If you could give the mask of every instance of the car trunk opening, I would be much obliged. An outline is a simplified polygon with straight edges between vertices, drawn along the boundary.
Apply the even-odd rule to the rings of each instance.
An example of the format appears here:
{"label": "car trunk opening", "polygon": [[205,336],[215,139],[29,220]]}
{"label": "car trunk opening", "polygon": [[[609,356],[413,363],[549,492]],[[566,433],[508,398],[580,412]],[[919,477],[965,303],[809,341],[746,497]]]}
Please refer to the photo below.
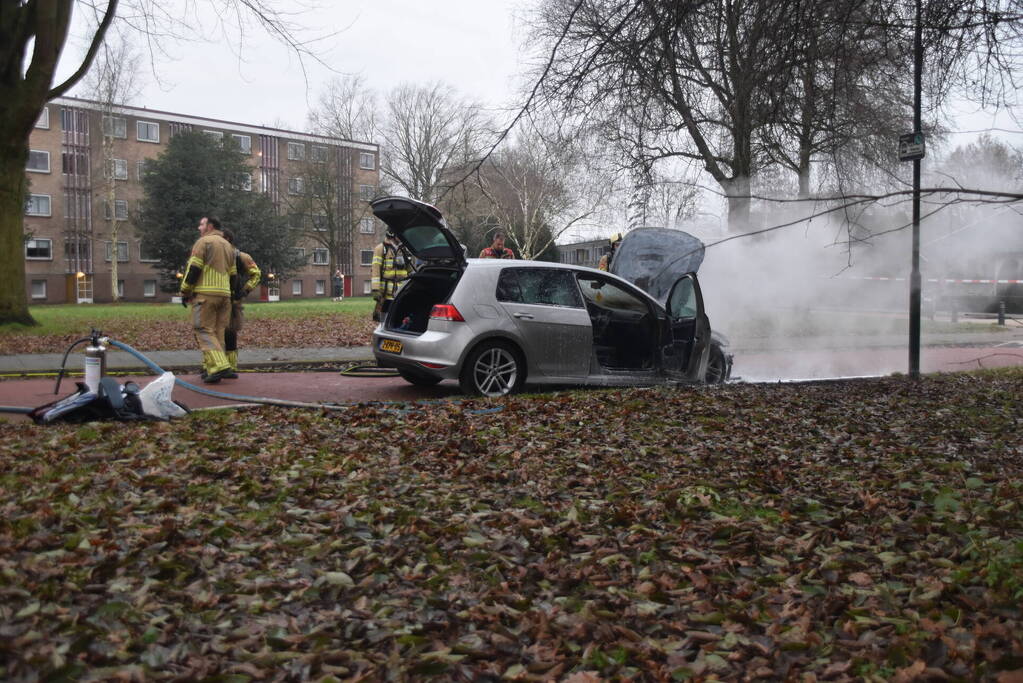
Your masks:
{"label": "car trunk opening", "polygon": [[422,270],[411,276],[399,290],[388,311],[385,324],[387,330],[418,334],[425,332],[428,326],[431,311],[434,305],[446,303],[458,282],[461,271],[456,269],[438,269]]}

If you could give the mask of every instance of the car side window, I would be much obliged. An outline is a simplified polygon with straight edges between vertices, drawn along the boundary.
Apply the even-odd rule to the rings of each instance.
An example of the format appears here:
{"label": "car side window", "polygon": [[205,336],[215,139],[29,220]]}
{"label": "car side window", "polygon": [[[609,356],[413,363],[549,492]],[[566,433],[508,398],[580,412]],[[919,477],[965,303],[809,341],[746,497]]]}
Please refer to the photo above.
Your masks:
{"label": "car side window", "polygon": [[669,312],[673,319],[686,319],[695,317],[697,312],[697,305],[695,289],[692,280],[687,278],[679,282],[671,296],[669,303]]}
{"label": "car side window", "polygon": [[496,294],[498,300],[504,302],[580,308],[583,306],[579,292],[571,272],[557,269],[529,268],[504,268],[499,276]]}

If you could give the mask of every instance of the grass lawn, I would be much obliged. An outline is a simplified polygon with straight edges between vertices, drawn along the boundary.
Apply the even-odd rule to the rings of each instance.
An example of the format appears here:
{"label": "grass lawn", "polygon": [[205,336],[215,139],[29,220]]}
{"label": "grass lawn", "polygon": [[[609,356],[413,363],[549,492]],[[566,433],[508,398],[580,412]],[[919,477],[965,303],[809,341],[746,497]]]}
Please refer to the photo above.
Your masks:
{"label": "grass lawn", "polygon": [[[0,326],[0,334],[24,334],[37,336],[79,334],[92,328],[107,329],[111,324],[124,320],[162,322],[180,321],[184,315],[181,304],[159,303],[120,303],[116,304],[75,304],[36,306],[30,307],[30,313],[39,325],[34,327],[15,325]],[[358,317],[369,316],[373,307],[373,299],[366,297],[358,297],[336,302],[324,299],[245,303],[245,314],[248,320],[272,319],[311,318],[342,315]]]}

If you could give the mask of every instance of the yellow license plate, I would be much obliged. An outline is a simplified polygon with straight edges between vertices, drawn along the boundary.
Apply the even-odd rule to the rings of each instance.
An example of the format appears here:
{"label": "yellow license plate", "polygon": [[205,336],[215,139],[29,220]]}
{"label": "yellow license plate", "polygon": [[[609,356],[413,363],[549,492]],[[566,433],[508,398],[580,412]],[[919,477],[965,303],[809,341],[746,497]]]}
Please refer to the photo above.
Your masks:
{"label": "yellow license plate", "polygon": [[389,339],[383,339],[380,344],[380,348],[382,351],[399,354],[402,352],[403,346],[402,342]]}

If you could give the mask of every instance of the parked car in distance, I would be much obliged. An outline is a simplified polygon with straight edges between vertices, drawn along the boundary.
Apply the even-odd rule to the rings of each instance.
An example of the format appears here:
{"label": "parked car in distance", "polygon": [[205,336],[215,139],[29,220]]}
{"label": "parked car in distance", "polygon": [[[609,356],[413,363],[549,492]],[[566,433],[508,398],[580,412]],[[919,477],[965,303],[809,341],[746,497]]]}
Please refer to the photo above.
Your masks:
{"label": "parked car in distance", "polygon": [[410,383],[429,386],[447,379],[459,381],[463,393],[495,397],[522,389],[525,384],[622,386],[725,381],[728,368],[713,368],[711,331],[695,272],[682,275],[673,282],[663,304],[635,285],[615,275],[589,268],[558,263],[499,259],[468,259],[437,208],[409,198],[387,197],[372,201],[372,210],[421,265],[400,288],[373,334],[373,353],[380,367],[393,367]]}

